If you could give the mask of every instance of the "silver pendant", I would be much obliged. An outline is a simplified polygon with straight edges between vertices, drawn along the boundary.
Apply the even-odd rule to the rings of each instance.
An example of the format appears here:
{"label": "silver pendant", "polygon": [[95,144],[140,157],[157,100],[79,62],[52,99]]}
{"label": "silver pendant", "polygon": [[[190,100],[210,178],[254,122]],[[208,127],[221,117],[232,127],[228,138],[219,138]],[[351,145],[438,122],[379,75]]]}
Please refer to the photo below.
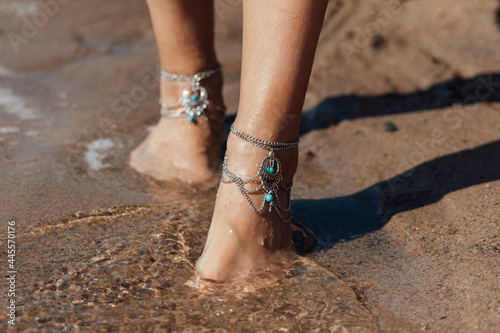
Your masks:
{"label": "silver pendant", "polygon": [[184,89],[182,93],[181,104],[188,115],[188,119],[191,121],[195,121],[196,117],[201,116],[209,103],[207,90],[196,81],[195,84]]}
{"label": "silver pendant", "polygon": [[269,205],[269,211],[270,213],[277,199],[277,192],[279,188],[282,178],[281,174],[282,170],[280,161],[274,156],[274,152],[271,150],[268,157],[267,155],[262,161],[261,166],[259,172],[259,176],[261,180],[262,187],[265,194],[264,199]]}

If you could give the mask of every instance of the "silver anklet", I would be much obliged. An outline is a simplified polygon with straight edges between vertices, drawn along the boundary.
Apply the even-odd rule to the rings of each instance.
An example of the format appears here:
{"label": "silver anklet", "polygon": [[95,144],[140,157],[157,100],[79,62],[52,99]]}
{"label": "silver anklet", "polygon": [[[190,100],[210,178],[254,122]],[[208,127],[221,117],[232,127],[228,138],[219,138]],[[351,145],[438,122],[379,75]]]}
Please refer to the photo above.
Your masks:
{"label": "silver anklet", "polygon": [[[255,213],[260,213],[264,208],[266,203],[268,203],[270,213],[273,209],[284,223],[290,223],[292,219],[291,208],[290,202],[285,208],[281,203],[277,192],[280,187],[287,191],[288,201],[290,200],[290,195],[293,181],[288,186],[284,184],[282,173],[282,166],[279,160],[274,155],[274,150],[284,150],[296,147],[298,146],[299,139],[289,143],[275,142],[263,140],[253,137],[238,130],[231,124],[231,133],[253,144],[258,147],[269,150],[269,155],[262,160],[258,173],[253,177],[246,179],[242,179],[229,170],[227,150],[225,156],[222,171],[222,182],[227,184],[230,183],[235,183],[239,190]],[[264,197],[262,203],[258,209],[254,205],[249,195],[263,193]],[[249,190],[244,187],[247,184],[255,181],[260,178],[260,184],[256,186],[253,190]],[[284,216],[284,213],[290,213],[289,217]]]}
{"label": "silver anklet", "polygon": [[221,71],[221,65],[219,64],[216,68],[191,75],[174,74],[168,73],[163,70],[161,72],[161,80],[166,81],[189,82],[194,83],[184,89],[181,97],[177,103],[173,105],[166,105],[160,98],[161,113],[162,117],[169,118],[187,117],[190,122],[195,122],[198,117],[210,123],[213,122],[217,122],[222,123],[224,120],[224,113],[227,109],[222,106],[212,105],[216,111],[222,112],[222,116],[218,117],[207,114],[205,110],[210,103],[206,88],[201,85],[200,81],[204,80]]}

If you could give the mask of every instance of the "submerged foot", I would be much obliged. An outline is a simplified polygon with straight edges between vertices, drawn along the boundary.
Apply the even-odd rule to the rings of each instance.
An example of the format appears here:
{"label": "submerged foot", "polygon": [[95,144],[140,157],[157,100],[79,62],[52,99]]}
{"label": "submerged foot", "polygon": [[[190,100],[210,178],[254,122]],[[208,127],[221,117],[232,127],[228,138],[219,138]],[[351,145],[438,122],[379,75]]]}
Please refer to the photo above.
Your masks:
{"label": "submerged foot", "polygon": [[[287,267],[292,258],[292,243],[290,225],[283,222],[274,210],[269,212],[267,204],[261,213],[254,213],[235,183],[221,183],[217,196],[215,209],[204,252],[196,265],[197,272],[202,279],[221,282],[234,280],[242,281],[254,274],[272,271],[280,271]],[[270,153],[230,134],[228,141],[228,165],[232,172],[242,178],[250,178],[258,172],[262,159]],[[297,165],[297,148],[276,152],[276,157],[281,161],[283,168],[283,177],[285,184],[290,184]],[[250,195],[252,201],[258,209],[264,198],[264,193]],[[278,194],[283,205],[287,206],[289,201],[288,194],[285,190],[281,190]]]}
{"label": "submerged foot", "polygon": [[219,161],[220,153],[221,136],[210,128],[210,125],[202,120],[198,120],[197,124],[190,123],[187,119],[183,118],[172,119],[162,118],[145,140],[137,148],[132,151],[130,158],[130,165],[137,171],[160,180],[167,180],[178,179],[190,183],[200,183],[208,180],[214,176],[215,169]]}
{"label": "submerged foot", "polygon": [[[159,180],[168,180],[177,179],[189,183],[199,183],[204,182],[212,178],[220,159],[220,147],[223,138],[222,133],[225,124],[216,122],[209,122],[198,118],[194,123],[186,117],[178,118],[162,118],[145,139],[131,154],[129,164],[135,170]],[[207,89],[211,105],[204,111],[216,118],[220,118],[221,112],[215,109],[213,105],[223,105],[221,94],[222,84],[222,75],[218,73],[208,79],[203,84]],[[161,95],[166,104],[173,105],[177,102],[187,84],[183,82],[161,82]]]}

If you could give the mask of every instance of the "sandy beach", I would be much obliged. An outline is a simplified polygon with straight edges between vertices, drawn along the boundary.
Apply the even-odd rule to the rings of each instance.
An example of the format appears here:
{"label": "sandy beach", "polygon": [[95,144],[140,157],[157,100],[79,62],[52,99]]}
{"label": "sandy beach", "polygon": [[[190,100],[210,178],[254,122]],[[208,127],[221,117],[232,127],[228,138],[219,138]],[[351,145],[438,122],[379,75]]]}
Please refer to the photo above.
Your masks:
{"label": "sandy beach", "polygon": [[[320,39],[301,124],[300,163],[294,182],[292,201],[295,218],[317,236],[296,237],[301,253],[285,275],[248,293],[243,286],[215,285],[202,291],[193,287],[194,264],[201,252],[209,225],[219,177],[204,186],[188,186],[173,182],[159,182],[135,172],[128,165],[129,152],[141,142],[159,118],[158,91],[159,64],[150,21],[145,1],[92,0],[0,1],[0,214],[3,281],[0,331],[45,332],[258,332],[499,332],[500,320],[500,5],[499,1],[432,0],[331,0]],[[229,113],[225,122],[228,127],[237,112],[241,61],[241,1],[221,0],[216,2],[216,42],[225,77],[224,93]],[[8,307],[14,299],[16,312],[13,318]],[[15,252],[8,252],[10,244],[15,244]]]}

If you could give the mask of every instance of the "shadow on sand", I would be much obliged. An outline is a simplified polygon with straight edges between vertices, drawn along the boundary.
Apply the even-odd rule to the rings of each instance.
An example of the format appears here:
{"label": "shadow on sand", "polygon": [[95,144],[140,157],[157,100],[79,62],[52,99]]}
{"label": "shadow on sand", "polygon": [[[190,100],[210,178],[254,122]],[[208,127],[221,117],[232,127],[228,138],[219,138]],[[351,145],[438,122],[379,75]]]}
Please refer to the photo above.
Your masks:
{"label": "shadow on sand", "polygon": [[341,197],[316,200],[294,200],[292,204],[295,218],[310,229],[317,236],[318,242],[316,249],[328,248],[340,240],[346,240],[355,238],[381,228],[396,214],[405,211],[414,209],[437,202],[447,194],[457,190],[492,181],[500,180],[500,140],[498,140],[475,148],[440,157],[417,166],[401,174],[387,180],[380,182],[352,195]]}
{"label": "shadow on sand", "polygon": [[500,73],[486,73],[469,79],[457,78],[433,85],[429,89],[408,94],[389,94],[378,96],[370,96],[364,97],[349,95],[327,98],[312,109],[304,113],[301,119],[300,134],[302,135],[314,130],[325,128],[339,123],[344,120],[368,117],[381,116],[437,109],[458,105],[470,105],[480,103],[500,102]]}
{"label": "shadow on sand", "polygon": [[[500,179],[500,141],[495,141],[470,150],[466,150],[437,158],[419,165],[399,175],[371,186],[359,192],[349,196],[316,200],[296,200],[292,202],[295,218],[316,234],[318,242],[315,249],[328,248],[340,240],[352,239],[382,228],[395,214],[437,202],[448,193],[471,186]],[[434,85],[426,91],[421,91],[405,95],[390,94],[376,97],[343,96],[326,99],[313,109],[304,113],[301,123],[301,134],[327,127],[347,119],[413,112],[442,108],[457,104],[464,105],[495,102],[500,101],[500,73],[491,73],[468,79],[455,79]]]}

